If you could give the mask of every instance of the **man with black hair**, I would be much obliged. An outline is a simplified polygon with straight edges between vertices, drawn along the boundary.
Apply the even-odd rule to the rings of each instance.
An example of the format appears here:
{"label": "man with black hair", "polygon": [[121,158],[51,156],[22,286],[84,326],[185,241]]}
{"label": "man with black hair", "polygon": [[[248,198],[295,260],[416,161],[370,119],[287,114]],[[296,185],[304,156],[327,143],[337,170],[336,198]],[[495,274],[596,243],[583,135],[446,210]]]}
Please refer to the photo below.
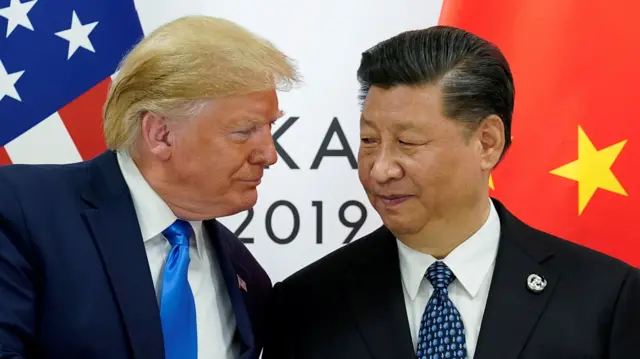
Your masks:
{"label": "man with black hair", "polygon": [[275,286],[271,335],[265,348],[264,359],[356,358],[360,359],[447,358],[489,359],[504,358],[628,358],[640,356],[640,276],[637,270],[620,261],[530,227],[511,214],[502,203],[488,196],[489,175],[509,147],[515,90],[509,65],[497,46],[464,30],[440,25],[422,30],[404,32],[380,43],[363,53],[358,75],[362,90],[361,141],[359,152],[359,177],[373,206],[381,217],[384,226],[305,268]]}

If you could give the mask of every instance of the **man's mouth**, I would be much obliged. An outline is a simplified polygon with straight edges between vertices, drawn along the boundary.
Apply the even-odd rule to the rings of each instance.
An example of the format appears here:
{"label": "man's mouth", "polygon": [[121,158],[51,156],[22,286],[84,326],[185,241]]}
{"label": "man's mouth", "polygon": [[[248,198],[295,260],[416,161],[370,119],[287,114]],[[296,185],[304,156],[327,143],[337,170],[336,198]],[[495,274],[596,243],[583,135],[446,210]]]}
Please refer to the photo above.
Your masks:
{"label": "man's mouth", "polygon": [[390,207],[396,206],[404,202],[411,197],[411,195],[397,194],[393,194],[389,195],[376,195],[385,206]]}

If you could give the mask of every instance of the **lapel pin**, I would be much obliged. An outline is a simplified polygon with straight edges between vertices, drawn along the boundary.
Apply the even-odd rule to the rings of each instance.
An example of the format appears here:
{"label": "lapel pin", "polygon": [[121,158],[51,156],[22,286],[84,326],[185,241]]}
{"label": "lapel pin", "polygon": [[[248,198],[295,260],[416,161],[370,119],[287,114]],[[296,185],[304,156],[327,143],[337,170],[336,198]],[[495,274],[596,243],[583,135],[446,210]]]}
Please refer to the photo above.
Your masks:
{"label": "lapel pin", "polygon": [[536,274],[530,274],[527,279],[527,285],[529,290],[535,293],[539,293],[543,291],[547,284],[547,280],[542,277]]}
{"label": "lapel pin", "polygon": [[247,292],[247,288],[246,283],[238,274],[237,276],[238,284],[240,289],[241,289],[245,292]]}

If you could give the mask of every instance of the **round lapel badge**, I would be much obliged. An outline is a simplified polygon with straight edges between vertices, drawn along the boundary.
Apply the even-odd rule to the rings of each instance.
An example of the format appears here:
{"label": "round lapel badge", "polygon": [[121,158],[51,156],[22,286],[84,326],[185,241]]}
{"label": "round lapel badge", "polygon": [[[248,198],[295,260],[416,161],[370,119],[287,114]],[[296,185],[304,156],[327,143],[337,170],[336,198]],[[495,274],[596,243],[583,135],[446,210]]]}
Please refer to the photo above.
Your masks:
{"label": "round lapel badge", "polygon": [[542,277],[536,274],[530,274],[527,279],[527,285],[529,290],[535,293],[539,293],[543,291],[547,284],[547,280]]}

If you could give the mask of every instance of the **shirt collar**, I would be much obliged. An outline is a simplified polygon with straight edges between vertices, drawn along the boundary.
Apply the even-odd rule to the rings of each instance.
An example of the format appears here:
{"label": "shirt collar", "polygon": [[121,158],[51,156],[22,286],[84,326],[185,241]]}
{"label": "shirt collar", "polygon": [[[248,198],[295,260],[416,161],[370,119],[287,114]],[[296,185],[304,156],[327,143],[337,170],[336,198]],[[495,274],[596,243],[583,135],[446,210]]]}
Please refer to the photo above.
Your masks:
{"label": "shirt collar", "polygon": [[[178,219],[169,207],[148,183],[131,157],[125,153],[117,152],[117,159],[124,179],[130,191],[144,243],[159,235]],[[198,255],[202,258],[204,246],[202,232],[202,221],[189,221],[194,230]]]}
{"label": "shirt collar", "polygon": [[[493,204],[490,200],[490,214],[484,225],[469,238],[453,250],[443,261],[452,271],[463,288],[473,297],[477,294],[496,258],[500,234],[500,219]],[[397,240],[402,281],[406,291],[412,301],[416,298],[421,283],[429,266],[436,261],[436,257],[414,250]]]}

